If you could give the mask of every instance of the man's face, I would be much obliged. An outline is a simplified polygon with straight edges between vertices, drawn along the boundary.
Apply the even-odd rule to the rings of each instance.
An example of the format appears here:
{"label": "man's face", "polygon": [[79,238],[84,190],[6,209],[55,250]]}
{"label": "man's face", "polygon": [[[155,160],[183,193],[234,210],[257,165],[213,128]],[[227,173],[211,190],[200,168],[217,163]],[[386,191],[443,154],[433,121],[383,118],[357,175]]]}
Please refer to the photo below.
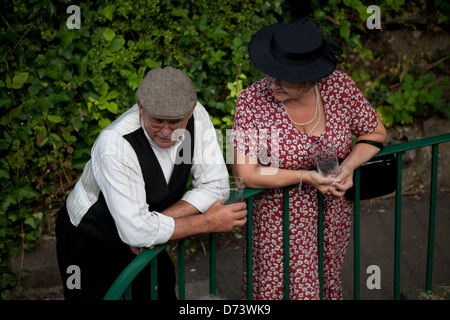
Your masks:
{"label": "man's face", "polygon": [[193,111],[187,116],[184,118],[172,120],[173,119],[161,119],[155,118],[146,113],[141,105],[138,100],[138,105],[140,113],[144,123],[144,127],[146,131],[150,138],[158,144],[162,148],[167,148],[173,146],[183,134],[189,120],[192,115]]}

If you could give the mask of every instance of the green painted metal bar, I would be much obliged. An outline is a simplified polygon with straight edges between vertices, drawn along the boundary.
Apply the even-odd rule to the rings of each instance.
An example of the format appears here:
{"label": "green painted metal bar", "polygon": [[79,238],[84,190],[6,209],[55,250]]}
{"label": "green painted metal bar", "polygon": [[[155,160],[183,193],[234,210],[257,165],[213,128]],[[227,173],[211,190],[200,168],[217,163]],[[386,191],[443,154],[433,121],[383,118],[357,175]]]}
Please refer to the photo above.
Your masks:
{"label": "green painted metal bar", "polygon": [[401,247],[401,229],[402,193],[402,171],[403,153],[399,152],[397,155],[397,185],[395,199],[395,227],[394,260],[394,299],[399,301],[400,297],[400,269]]}
{"label": "green painted metal bar", "polygon": [[158,300],[158,279],[157,272],[158,274],[157,266],[158,256],[156,256],[150,261],[151,277],[151,289],[150,296],[151,300]]}
{"label": "green painted metal bar", "polygon": [[[431,287],[434,243],[435,214],[436,208],[438,144],[450,141],[450,133],[442,135],[406,142],[395,145],[387,146],[374,157],[397,152],[397,185],[395,202],[395,241],[394,274],[394,299],[400,299],[400,252],[401,236],[402,162],[403,156],[402,152],[432,145],[432,167],[430,193],[430,214],[429,235],[427,258],[427,276],[426,287],[428,291]],[[168,244],[164,244],[152,249],[147,249],[141,252],[122,272],[105,295],[104,300],[118,300],[123,296],[131,300],[131,283],[140,271],[160,252],[166,248]],[[247,261],[246,266],[247,280],[247,300],[253,300],[252,279],[252,205],[254,196],[264,191],[263,189],[244,189],[244,197],[248,205],[248,217],[246,227],[246,249]],[[355,300],[359,299],[360,277],[360,260],[359,256],[360,246],[360,220],[359,187],[355,187],[355,215],[354,219],[355,259],[354,263],[355,273],[354,279],[355,295]],[[185,299],[184,250],[184,242],[180,245],[179,254],[179,299]],[[210,253],[210,269],[214,268],[213,276],[214,280],[210,280],[210,292],[215,293],[215,255],[215,238],[209,248],[214,247],[212,258]],[[289,272],[284,280],[285,288],[289,286]],[[319,278],[323,277],[323,262],[318,262],[322,270],[319,274]],[[324,207],[319,204],[319,219],[324,219],[320,212]],[[288,208],[284,203],[289,203],[288,196],[284,198],[283,205]],[[357,185],[359,177],[359,170],[355,174]],[[289,257],[288,246],[284,258]],[[156,284],[152,281],[152,287],[156,289]],[[323,284],[321,284],[321,295],[323,295]],[[156,272],[152,272],[156,282]],[[289,270],[289,263],[284,265]],[[288,217],[283,223],[288,223]],[[287,235],[287,245],[290,239]],[[156,268],[156,262],[153,262],[154,268]],[[319,241],[318,245],[324,247]],[[318,237],[321,238],[319,229]]]}
{"label": "green painted metal bar", "polygon": [[124,300],[132,300],[132,285],[130,284],[127,288],[124,293]]}
{"label": "green painted metal bar", "polygon": [[289,226],[289,187],[283,188],[283,292],[284,300],[290,300],[290,268],[289,247],[289,235],[290,237]]}
{"label": "green painted metal bar", "polygon": [[354,300],[360,300],[360,170],[358,167],[355,171],[355,187],[354,210],[354,224],[353,229],[354,235],[353,233],[354,241]]}
{"label": "green painted metal bar", "polygon": [[185,240],[180,240],[178,243],[178,299],[181,300],[185,300]]}
{"label": "green painted metal bar", "polygon": [[436,144],[438,144],[450,141],[450,133],[445,134],[416,140],[404,142],[398,144],[386,146],[374,157],[376,157],[388,154],[403,152],[409,150],[416,149]]}
{"label": "green painted metal bar", "polygon": [[147,249],[143,250],[140,254],[136,256],[133,260],[121,273],[117,278],[106,294],[103,300],[119,300],[127,289],[130,284],[139,273],[158,253],[164,250],[167,246],[167,244],[156,246],[156,247],[152,249]]}
{"label": "green painted metal bar", "polygon": [[430,198],[429,223],[428,240],[427,257],[426,280],[426,289],[427,291],[431,290],[432,286],[432,277],[433,267],[434,249],[435,227],[436,205],[437,184],[438,162],[438,145],[436,144],[432,146],[432,157],[430,189]]}
{"label": "green painted metal bar", "polygon": [[216,296],[216,234],[214,233],[210,233],[209,236],[209,291],[210,295],[215,296]]}
{"label": "green painted metal bar", "polygon": [[324,297],[323,293],[324,287],[323,283],[324,261],[323,256],[324,258],[324,200],[323,195],[319,192],[317,192],[318,196],[318,228],[317,226],[318,234],[318,263],[319,285],[319,295],[321,301]]}
{"label": "green painted metal bar", "polygon": [[[253,247],[252,238],[252,216],[253,196],[248,195],[247,200],[247,212],[246,235],[246,292],[247,300],[253,300],[253,276],[252,272],[253,268],[252,259],[252,245]],[[245,198],[245,193],[244,196]]]}
{"label": "green painted metal bar", "polygon": [[245,200],[249,200],[250,199],[254,196],[265,191],[265,189],[253,189],[245,188],[244,191],[243,199]]}

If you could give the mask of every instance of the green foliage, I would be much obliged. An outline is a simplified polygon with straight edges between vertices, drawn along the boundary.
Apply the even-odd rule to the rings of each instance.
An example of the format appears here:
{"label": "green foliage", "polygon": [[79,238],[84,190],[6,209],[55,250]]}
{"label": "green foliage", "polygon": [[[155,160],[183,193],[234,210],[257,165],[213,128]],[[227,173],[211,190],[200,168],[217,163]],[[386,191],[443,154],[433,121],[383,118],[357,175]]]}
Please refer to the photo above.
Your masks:
{"label": "green foliage", "polygon": [[427,116],[436,112],[440,112],[450,119],[450,103],[444,96],[444,90],[450,86],[450,81],[448,76],[443,77],[441,81],[438,81],[435,73],[411,71],[400,77],[396,75],[384,75],[372,81],[370,75],[362,70],[354,70],[351,75],[353,79],[364,84],[362,88],[364,95],[370,99],[371,103],[375,108],[381,120],[385,126],[389,127],[395,124],[412,124],[416,118]]}
{"label": "green foliage", "polygon": [[[450,119],[450,105],[444,102],[442,97],[443,93],[442,88],[436,85],[436,76],[434,73],[428,74],[427,73],[421,74],[416,78],[412,75],[408,73],[402,78],[401,83],[400,90],[395,92],[389,92],[386,97],[386,104],[377,109],[381,112],[383,122],[388,126],[395,123],[408,124],[413,124],[414,118],[430,114],[434,108],[441,110]],[[448,77],[445,77],[443,81],[443,87],[448,88],[450,83]]]}
{"label": "green foliage", "polygon": [[[43,232],[53,232],[52,224],[56,213],[90,157],[90,150],[99,132],[136,102],[136,87],[150,69],[169,65],[183,70],[191,77],[198,92],[198,98],[207,109],[216,128],[223,132],[232,126],[237,96],[245,87],[259,78],[261,74],[252,65],[248,58],[247,49],[251,36],[263,26],[279,21],[290,22],[292,18],[283,0],[182,0],[114,1],[106,0],[81,2],[81,29],[69,29],[65,23],[72,13],[66,13],[67,7],[72,4],[70,0],[13,0],[3,4],[0,29],[1,46],[0,51],[0,183],[0,290],[2,299],[8,299],[21,292],[20,288],[11,291],[24,274],[15,275],[8,266],[8,258],[17,256],[37,245]],[[439,88],[433,87],[433,74],[409,71],[388,81],[370,79],[364,71],[350,68],[351,74],[357,79],[369,84],[362,88],[387,124],[411,121],[412,117],[428,113],[432,106],[449,115],[449,108],[442,98],[449,80],[444,80]],[[314,17],[323,23],[325,31],[343,39],[347,47],[365,59],[373,60],[373,52],[363,46],[363,39],[367,32],[364,25],[367,18],[366,4],[359,0],[311,1]],[[435,0],[438,27],[448,24],[449,7],[445,0]],[[383,1],[383,12],[400,12],[406,8],[405,1]],[[390,89],[397,83],[401,84],[395,91]]]}
{"label": "green foliage", "polygon": [[12,273],[7,264],[8,257],[15,257],[38,244],[41,233],[51,228],[52,219],[89,158],[92,145],[100,131],[136,102],[136,87],[150,69],[170,65],[183,70],[191,77],[198,92],[199,100],[208,108],[214,123],[231,127],[236,97],[236,85],[242,86],[247,74],[255,73],[247,57],[247,46],[252,34],[265,25],[276,21],[273,15],[282,13],[282,1],[217,0],[213,2],[204,0],[86,1],[79,4],[81,11],[81,29],[69,29],[65,23],[72,13],[66,13],[70,0],[16,0],[3,4],[0,31],[1,45],[0,84],[0,177],[1,183],[0,204],[0,290],[3,299],[13,297],[11,290],[20,276]]}
{"label": "green foliage", "polygon": [[[444,61],[449,58],[440,56],[432,69],[419,70],[411,66],[416,53],[411,53],[401,60],[397,73],[374,72],[375,76],[370,76],[366,69],[357,68],[348,62],[344,62],[344,68],[352,77],[375,108],[386,127],[396,124],[412,124],[415,117],[426,116],[436,112],[440,112],[450,119],[450,104],[444,93],[449,88],[448,68]],[[315,19],[321,21],[325,33],[341,39],[344,45],[344,58],[350,53],[355,54],[369,66],[373,64],[375,54],[369,48],[365,47],[363,43],[369,32],[381,32],[369,30],[365,24],[370,15],[367,11],[367,5],[360,0],[329,0],[324,3],[318,2],[311,2]],[[403,0],[380,0],[373,3],[381,8],[382,21],[388,14],[397,19],[397,23],[409,28],[411,33],[416,27],[406,22],[404,18],[418,13],[424,6],[424,1],[410,4]],[[448,27],[448,17],[450,13],[450,6],[446,1],[434,0],[435,19],[426,26],[431,30],[438,31]]]}

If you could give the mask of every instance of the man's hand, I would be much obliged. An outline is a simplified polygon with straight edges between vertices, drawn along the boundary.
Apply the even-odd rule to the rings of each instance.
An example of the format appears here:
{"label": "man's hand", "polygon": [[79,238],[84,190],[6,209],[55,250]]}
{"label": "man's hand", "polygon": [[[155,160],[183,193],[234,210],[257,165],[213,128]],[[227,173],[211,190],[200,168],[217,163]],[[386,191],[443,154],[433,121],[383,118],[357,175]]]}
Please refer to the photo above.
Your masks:
{"label": "man's hand", "polygon": [[224,205],[224,200],[218,200],[203,214],[190,216],[174,219],[175,225],[174,231],[170,240],[174,241],[198,234],[217,232],[230,232],[236,227],[242,226],[247,222],[246,214],[247,216],[246,204],[245,202],[241,202],[228,205]]}
{"label": "man's hand", "polygon": [[221,201],[216,201],[204,214],[208,224],[213,229],[209,232],[228,232],[232,231],[236,227],[240,227],[246,224],[247,218],[246,219],[247,212],[246,208],[247,206],[245,202],[241,202],[225,205],[223,200]]}
{"label": "man's hand", "polygon": [[131,251],[136,255],[138,255],[146,248],[141,248],[130,246]]}

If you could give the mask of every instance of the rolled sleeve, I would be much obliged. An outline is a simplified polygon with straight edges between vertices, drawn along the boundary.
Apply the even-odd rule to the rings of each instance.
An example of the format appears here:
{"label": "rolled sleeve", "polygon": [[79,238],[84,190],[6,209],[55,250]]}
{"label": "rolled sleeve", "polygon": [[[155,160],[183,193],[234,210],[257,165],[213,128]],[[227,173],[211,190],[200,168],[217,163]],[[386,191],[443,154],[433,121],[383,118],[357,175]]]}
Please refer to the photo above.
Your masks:
{"label": "rolled sleeve", "polygon": [[184,195],[182,199],[183,200],[190,203],[195,207],[202,213],[206,212],[208,209],[215,201],[223,199],[223,190],[227,190],[229,188],[225,183],[228,176],[227,174],[220,174],[216,180],[211,181],[207,183],[202,183],[195,187]]}
{"label": "rolled sleeve", "polygon": [[154,232],[151,232],[156,235],[150,243],[147,238],[148,233],[145,233],[143,239],[136,238],[133,242],[135,243],[139,243],[142,245],[134,245],[138,247],[142,246],[145,247],[149,247],[153,245],[163,244],[169,241],[174,231],[175,226],[174,219],[170,217],[155,211],[153,211],[143,217],[142,217],[149,229],[154,229]]}

